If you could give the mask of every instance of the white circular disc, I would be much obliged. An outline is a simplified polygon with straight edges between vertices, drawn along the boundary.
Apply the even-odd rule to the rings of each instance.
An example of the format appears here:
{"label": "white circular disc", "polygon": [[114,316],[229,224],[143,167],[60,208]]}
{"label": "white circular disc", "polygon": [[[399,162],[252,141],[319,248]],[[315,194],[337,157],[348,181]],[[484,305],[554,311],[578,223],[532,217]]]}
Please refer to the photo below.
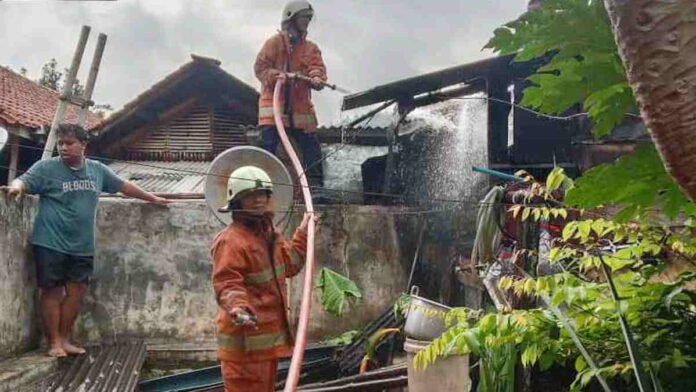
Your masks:
{"label": "white circular disc", "polygon": [[207,173],[204,190],[206,203],[218,219],[225,224],[232,223],[231,213],[219,212],[218,209],[227,205],[227,185],[230,174],[235,170],[243,166],[255,166],[265,171],[269,176],[273,185],[273,196],[275,200],[275,215],[274,219],[276,223],[284,219],[292,205],[294,193],[292,179],[284,164],[274,155],[260,148],[252,146],[237,146],[229,149],[219,154],[212,162]]}

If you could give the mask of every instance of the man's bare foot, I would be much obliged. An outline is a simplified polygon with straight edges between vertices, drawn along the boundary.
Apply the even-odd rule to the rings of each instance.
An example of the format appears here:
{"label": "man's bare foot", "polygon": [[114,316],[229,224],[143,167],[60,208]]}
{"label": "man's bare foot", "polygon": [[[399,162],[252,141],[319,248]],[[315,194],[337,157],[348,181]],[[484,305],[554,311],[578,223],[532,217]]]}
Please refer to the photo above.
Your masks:
{"label": "man's bare foot", "polygon": [[60,358],[61,357],[66,357],[68,354],[64,349],[62,346],[58,345],[59,346],[51,346],[49,350],[46,355],[52,357]]}
{"label": "man's bare foot", "polygon": [[69,355],[81,355],[86,353],[86,351],[84,348],[76,346],[68,342],[64,342],[62,346],[65,352]]}

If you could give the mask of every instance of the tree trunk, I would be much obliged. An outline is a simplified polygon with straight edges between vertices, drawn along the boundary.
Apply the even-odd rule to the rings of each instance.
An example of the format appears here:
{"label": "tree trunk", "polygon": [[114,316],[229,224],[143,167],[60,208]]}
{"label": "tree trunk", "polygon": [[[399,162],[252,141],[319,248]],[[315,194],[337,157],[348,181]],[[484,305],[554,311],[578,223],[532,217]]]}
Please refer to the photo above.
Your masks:
{"label": "tree trunk", "polygon": [[696,201],[696,0],[603,0],[610,17],[621,56],[626,66],[628,78],[640,107],[641,115],[648,128],[667,170],[691,199]]}

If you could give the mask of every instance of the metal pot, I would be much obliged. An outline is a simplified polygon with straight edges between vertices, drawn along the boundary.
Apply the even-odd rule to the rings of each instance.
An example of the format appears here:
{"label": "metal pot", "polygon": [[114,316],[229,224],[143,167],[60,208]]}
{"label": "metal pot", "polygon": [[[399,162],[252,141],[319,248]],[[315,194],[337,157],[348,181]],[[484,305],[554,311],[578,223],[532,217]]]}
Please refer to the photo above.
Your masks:
{"label": "metal pot", "polygon": [[431,300],[418,296],[419,290],[417,286],[413,286],[411,292],[404,329],[405,335],[416,340],[427,341],[432,341],[438,337],[446,331],[445,316],[451,308]]}

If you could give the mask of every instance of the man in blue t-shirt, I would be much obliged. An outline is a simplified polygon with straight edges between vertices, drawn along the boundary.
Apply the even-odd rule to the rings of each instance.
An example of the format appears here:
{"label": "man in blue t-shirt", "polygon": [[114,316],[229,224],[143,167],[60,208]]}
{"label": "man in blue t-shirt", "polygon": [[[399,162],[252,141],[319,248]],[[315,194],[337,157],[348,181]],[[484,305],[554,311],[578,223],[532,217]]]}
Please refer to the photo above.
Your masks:
{"label": "man in blue t-shirt", "polygon": [[119,178],[111,169],[100,162],[85,158],[85,150],[89,135],[83,128],[72,125],[61,125],[56,132],[59,157],[38,161],[23,175],[13,181],[7,191],[9,198],[17,200],[25,193],[40,195],[38,212],[35,218],[32,240],[34,258],[36,263],[38,285],[41,290],[41,309],[49,344],[48,356],[61,357],[71,354],[83,354],[86,350],[73,344],[70,340],[72,329],[80,309],[80,305],[93,271],[94,239],[94,228],[97,204],[101,192],[115,193],[120,192],[128,196],[159,204],[167,204],[171,201],[146,192],[131,182]]}

